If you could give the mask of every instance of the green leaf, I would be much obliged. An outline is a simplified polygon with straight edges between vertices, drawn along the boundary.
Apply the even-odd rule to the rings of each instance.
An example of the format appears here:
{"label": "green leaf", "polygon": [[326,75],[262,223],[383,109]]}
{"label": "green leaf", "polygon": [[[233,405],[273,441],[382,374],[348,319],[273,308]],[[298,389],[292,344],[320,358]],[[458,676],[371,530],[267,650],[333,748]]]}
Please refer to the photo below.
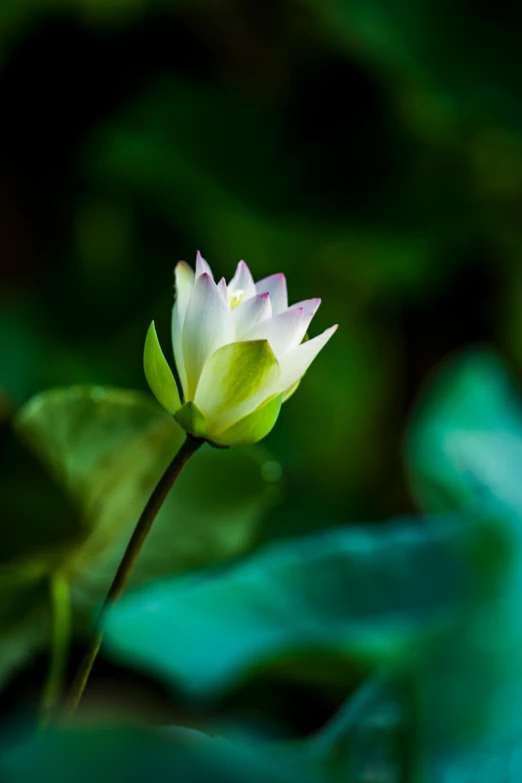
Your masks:
{"label": "green leaf", "polygon": [[441,753],[431,760],[429,773],[430,779],[441,783],[492,783],[492,781],[504,783],[518,783],[522,778],[522,744],[520,740],[501,746],[485,743],[473,747],[466,752]]}
{"label": "green leaf", "polygon": [[2,594],[0,611],[2,615],[0,637],[0,689],[4,687],[18,670],[28,663],[38,650],[44,646],[49,636],[49,614],[47,601],[47,583],[40,581],[21,585],[11,582],[2,575],[0,579]]}
{"label": "green leaf", "polygon": [[428,510],[447,511],[458,507],[473,514],[496,516],[513,522],[513,535],[522,534],[522,528],[518,523],[522,510],[522,407],[519,394],[500,359],[492,353],[475,351],[459,356],[441,370],[419,405],[411,423],[406,443],[406,458],[414,491],[421,505]]}
{"label": "green leaf", "polygon": [[281,409],[283,395],[280,394],[261,405],[250,414],[243,418],[226,430],[213,438],[213,442],[220,445],[231,446],[240,446],[253,444],[261,440],[269,434],[276,422]]}
{"label": "green leaf", "polygon": [[108,652],[116,658],[148,669],[191,695],[208,697],[219,695],[250,677],[274,667],[295,678],[316,681],[331,676],[336,685],[353,681],[353,664],[365,668],[385,664],[402,668],[423,641],[445,626],[471,589],[459,549],[462,526],[450,520],[435,520],[416,525],[392,524],[376,530],[346,528],[271,546],[244,562],[217,574],[157,582],[124,597],[108,618],[105,638]]}
{"label": "green leaf", "polygon": [[0,568],[5,567],[12,569],[18,563],[32,561],[31,569],[45,573],[59,561],[64,549],[80,541],[85,533],[85,528],[81,514],[55,478],[51,476],[35,455],[16,437],[11,421],[0,423],[0,495],[2,499],[2,534],[0,538]]}
{"label": "green leaf", "polygon": [[519,706],[522,700],[522,677],[520,663],[522,644],[522,481],[522,409],[519,395],[500,360],[493,353],[475,351],[456,358],[441,371],[421,401],[412,422],[406,446],[412,486],[422,505],[429,509],[460,508],[469,514],[475,528],[489,529],[489,537],[472,552],[480,586],[472,607],[450,634],[434,646],[426,658],[418,661],[411,673],[416,685],[429,763],[436,766],[450,763],[463,768],[453,779],[465,782],[481,780],[478,760],[482,752],[491,759],[493,766],[507,764],[508,749],[518,743],[522,734],[522,719]]}
{"label": "green leaf", "polygon": [[146,780],[150,783],[164,783],[169,780],[186,783],[287,783],[291,780],[298,780],[304,783],[320,783],[305,754],[285,753],[284,748],[273,749],[268,745],[250,743],[236,744],[219,737],[209,737],[197,731],[179,728],[154,732],[120,727],[106,727],[100,730],[91,729],[60,731],[49,729],[44,733],[11,738],[9,742],[4,738],[0,762],[0,777],[4,783],[25,783],[31,780],[53,783],[93,783],[130,783]]}
{"label": "green leaf", "polygon": [[310,756],[324,769],[326,780],[343,781],[360,781],[380,779],[393,783],[400,783],[412,779],[408,775],[415,752],[415,737],[413,731],[408,731],[408,708],[405,690],[387,676],[380,676],[363,683],[326,725],[310,742]]}
{"label": "green leaf", "polygon": [[[85,527],[82,541],[69,547],[58,564],[73,581],[73,594],[77,605],[89,608],[103,597],[134,526],[148,497],[185,435],[171,416],[159,408],[146,394],[93,387],[50,390],[31,400],[17,415],[18,433],[32,448],[79,509]],[[233,556],[248,547],[261,512],[277,498],[277,485],[263,479],[263,466],[269,457],[262,451],[253,449],[237,456],[208,448],[198,452],[185,469],[157,517],[133,575],[135,583],[161,574],[177,572]]]}
{"label": "green leaf", "polygon": [[186,432],[197,438],[207,438],[209,434],[209,427],[207,419],[196,405],[192,402],[187,402],[175,413],[175,419],[182,428]]}
{"label": "green leaf", "polygon": [[71,548],[80,544],[86,534],[81,514],[40,462],[15,436],[10,421],[0,422],[0,487],[2,530],[0,538],[0,688],[4,685],[16,669],[28,661],[35,651],[44,644],[48,633],[48,618],[47,603],[49,575],[62,561]]}
{"label": "green leaf", "polygon": [[154,395],[158,401],[168,412],[175,414],[180,407],[181,403],[178,388],[175,379],[161,348],[153,321],[148,330],[145,343],[144,354],[144,370],[147,381]]}

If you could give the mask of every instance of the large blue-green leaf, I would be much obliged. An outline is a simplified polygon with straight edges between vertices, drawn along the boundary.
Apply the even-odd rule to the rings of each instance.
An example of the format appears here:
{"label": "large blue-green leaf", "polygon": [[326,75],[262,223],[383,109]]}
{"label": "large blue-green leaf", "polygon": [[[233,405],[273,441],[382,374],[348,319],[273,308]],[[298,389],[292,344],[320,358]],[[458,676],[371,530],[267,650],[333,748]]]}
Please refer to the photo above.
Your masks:
{"label": "large blue-green leaf", "polygon": [[520,741],[501,746],[482,743],[463,751],[428,753],[422,743],[422,726],[411,702],[412,689],[383,676],[365,682],[343,706],[318,735],[310,740],[307,749],[310,757],[329,783],[380,781],[384,783],[404,783],[408,781],[428,781],[432,783],[518,783],[522,778],[522,745]]}
{"label": "large blue-green leaf", "polygon": [[323,769],[329,780],[362,782],[376,780],[385,783],[401,783],[410,779],[408,775],[416,753],[414,733],[408,723],[408,706],[405,691],[384,675],[368,680],[354,693],[320,732],[309,743],[309,752],[315,763]]}
{"label": "large blue-green leaf", "polygon": [[11,426],[11,420],[0,422],[0,517],[2,526],[0,540],[0,688],[17,667],[23,665],[44,642],[48,632],[48,575],[63,560],[70,548],[79,545],[84,530],[81,517],[74,505],[37,459],[16,439]]}
{"label": "large blue-green leaf", "polygon": [[429,767],[425,770],[426,778],[430,783],[518,783],[522,778],[522,745],[520,741],[499,745],[493,743],[489,745],[484,742],[464,752],[455,752],[447,755],[439,754],[430,759]]}
{"label": "large blue-green leaf", "polygon": [[[20,410],[15,420],[18,440],[7,425],[0,432],[0,486],[4,532],[0,541],[0,682],[44,642],[48,633],[49,579],[58,569],[69,578],[79,618],[103,597],[118,564],[131,531],[155,483],[185,436],[170,416],[160,409],[147,394],[87,386],[49,391],[35,397]],[[265,481],[264,465],[271,459],[262,447],[217,452],[209,447],[200,451],[188,466],[158,516],[132,579],[138,582],[234,556],[249,545],[262,511],[278,496],[277,481]]]}
{"label": "large blue-green leaf", "polygon": [[[113,389],[76,387],[70,389],[45,392],[32,400],[19,412],[17,424],[19,433],[41,459],[81,511],[85,532],[79,546],[70,547],[60,566],[74,580],[78,599],[97,600],[103,595],[134,525],[149,495],[164,469],[183,441],[184,434],[172,417],[160,409],[148,395]],[[275,498],[275,484],[264,480],[262,468],[267,459],[262,449],[219,451],[208,448],[200,451],[186,468],[159,514],[135,571],[134,580],[142,580],[163,573],[171,573],[235,555],[249,544],[260,513]]]}
{"label": "large blue-green leaf", "polygon": [[0,486],[2,533],[0,540],[0,577],[6,569],[11,571],[16,564],[22,561],[33,563],[33,572],[42,571],[36,565],[36,561],[44,561],[48,570],[63,557],[64,549],[78,543],[84,531],[81,514],[56,481],[29,449],[25,448],[13,432],[12,421],[8,420],[0,424]]}
{"label": "large blue-green leaf", "polygon": [[432,383],[416,411],[407,442],[407,455],[413,489],[423,506],[429,509],[461,509],[471,515],[477,527],[488,526],[492,537],[489,545],[476,551],[485,579],[468,616],[424,658],[418,659],[412,673],[418,692],[419,715],[425,736],[428,767],[435,780],[455,780],[471,783],[481,779],[480,758],[490,758],[487,768],[503,767],[522,736],[522,670],[520,660],[522,644],[522,410],[519,395],[500,359],[491,353],[476,351],[459,357],[449,364]]}
{"label": "large blue-green leaf", "polygon": [[473,513],[499,515],[514,522],[513,533],[522,532],[522,527],[516,523],[522,516],[522,405],[519,394],[500,359],[494,353],[475,351],[464,355],[448,364],[434,380],[427,395],[419,406],[409,431],[406,453],[414,492],[425,509],[445,511],[459,507]]}
{"label": "large blue-green leaf", "polygon": [[296,780],[306,783],[320,783],[321,780],[306,755],[262,745],[232,743],[220,737],[210,737],[196,731],[179,729],[158,731],[146,731],[127,728],[110,727],[101,729],[57,731],[49,730],[37,736],[3,738],[0,756],[0,778],[3,783],[27,783],[34,780],[43,783],[92,783],[140,783],[145,780],[151,783],[211,783],[289,783]]}
{"label": "large blue-green leaf", "polygon": [[404,667],[425,641],[442,629],[463,609],[472,589],[472,580],[463,545],[467,527],[447,518],[393,524],[374,529],[340,528],[306,538],[271,545],[237,566],[215,573],[157,582],[125,596],[108,618],[106,638],[108,652],[117,658],[152,671],[191,695],[210,697],[223,692],[263,669],[283,667],[287,676],[317,681],[330,677],[338,684],[353,681],[353,665]]}

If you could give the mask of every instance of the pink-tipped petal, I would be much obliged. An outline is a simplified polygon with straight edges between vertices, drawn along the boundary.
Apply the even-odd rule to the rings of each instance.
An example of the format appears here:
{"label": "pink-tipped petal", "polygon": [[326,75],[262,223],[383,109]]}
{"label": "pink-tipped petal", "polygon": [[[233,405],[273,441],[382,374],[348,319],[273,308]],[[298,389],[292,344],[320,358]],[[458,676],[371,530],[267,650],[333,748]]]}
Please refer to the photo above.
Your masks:
{"label": "pink-tipped petal", "polygon": [[227,285],[224,277],[222,277],[217,285],[218,290],[227,306],[229,308],[229,298]]}
{"label": "pink-tipped petal", "polygon": [[290,345],[288,349],[294,348],[300,345],[321,302],[321,299],[315,298],[316,299],[305,300],[293,306],[286,312],[290,312],[296,309],[302,309],[303,313],[302,319],[294,334],[294,342]]}
{"label": "pink-tipped petal", "polygon": [[195,272],[196,281],[201,275],[205,274],[209,275],[212,279],[214,279],[212,271],[209,265],[205,259],[201,255],[200,251],[198,249],[196,257],[196,274]]}
{"label": "pink-tipped petal", "polygon": [[207,358],[220,347],[230,341],[231,337],[230,311],[215,283],[208,274],[204,273],[196,280],[187,311],[183,328],[182,344],[184,364],[187,376],[187,387],[184,401],[193,400],[203,366]]}
{"label": "pink-tipped petal", "polygon": [[310,315],[310,317],[313,317],[317,311],[321,303],[321,298],[313,298],[301,301],[291,306],[290,309],[293,309],[298,307],[302,307],[306,315]]}
{"label": "pink-tipped petal", "polygon": [[230,292],[242,291],[244,300],[250,299],[252,297],[256,295],[256,287],[251,273],[246,263],[242,259],[238,264],[236,271],[228,287]]}
{"label": "pink-tipped petal", "polygon": [[286,279],[283,273],[278,273],[264,279],[256,283],[256,292],[259,293],[269,292],[272,305],[272,310],[274,314],[279,314],[288,308],[288,299]]}
{"label": "pink-tipped petal", "polygon": [[302,307],[296,307],[285,311],[257,324],[249,333],[246,339],[267,339],[269,342],[277,358],[281,361],[287,352],[298,345],[305,333],[307,327],[303,327],[304,311]]}
{"label": "pink-tipped petal", "polygon": [[318,354],[338,328],[338,325],[334,325],[316,337],[302,344],[285,354],[284,359],[280,362],[281,366],[281,376],[279,390],[283,392],[290,389],[305,373],[308,368]]}
{"label": "pink-tipped petal", "polygon": [[272,317],[272,310],[269,293],[255,295],[245,301],[231,311],[231,318],[234,334],[234,339],[239,340],[249,339],[246,336],[255,326]]}

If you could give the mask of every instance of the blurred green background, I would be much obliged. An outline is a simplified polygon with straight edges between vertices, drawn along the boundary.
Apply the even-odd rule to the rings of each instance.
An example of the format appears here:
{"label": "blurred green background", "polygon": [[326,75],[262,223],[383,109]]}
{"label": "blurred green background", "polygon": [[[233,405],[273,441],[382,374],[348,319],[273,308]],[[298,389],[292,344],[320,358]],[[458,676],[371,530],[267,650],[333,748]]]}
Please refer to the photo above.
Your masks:
{"label": "blurred green background", "polygon": [[172,2],[116,0],[3,0],[0,24],[2,119],[0,134],[1,285],[0,380],[6,404],[18,405],[44,387],[81,382],[145,388],[140,352],[146,327],[154,316],[163,345],[168,345],[173,265],[181,258],[193,263],[198,247],[220,274],[230,275],[243,257],[259,278],[278,270],[286,271],[292,301],[316,295],[324,299],[313,330],[339,322],[340,329],[267,442],[284,464],[297,521],[288,520],[288,508],[269,529],[276,534],[287,526],[317,526],[316,508],[324,521],[346,516],[369,520],[404,508],[408,501],[401,487],[398,443],[406,413],[420,383],[442,355],[471,340],[496,340],[516,363],[522,362],[520,333],[522,157],[518,35],[505,5],[373,0]]}
{"label": "blurred green background", "polygon": [[[142,347],[148,323],[154,317],[163,347],[168,346],[174,263],[183,258],[192,264],[199,248],[218,275],[230,276],[242,257],[258,279],[277,271],[286,272],[291,302],[319,295],[324,301],[313,323],[313,335],[337,321],[341,327],[283,410],[275,430],[249,458],[260,467],[259,510],[248,513],[248,534],[240,521],[225,543],[203,537],[182,567],[233,557],[260,543],[353,521],[372,522],[416,509],[405,482],[401,438],[415,398],[441,360],[457,349],[476,343],[494,343],[517,377],[522,378],[522,104],[520,36],[522,13],[515,1],[488,3],[481,0],[160,0],[3,0],[0,11],[0,414],[3,424],[0,457],[7,477],[1,486],[4,504],[19,513],[24,481],[16,496],[10,415],[40,390],[82,383],[147,391],[142,369]],[[211,467],[201,495],[210,510],[223,478]],[[43,489],[26,516],[58,518]],[[2,557],[3,564],[25,547],[10,540]],[[23,600],[33,606],[24,581]],[[180,570],[169,563],[154,571]],[[303,718],[305,728],[320,721]],[[49,430],[61,427],[59,414]]]}

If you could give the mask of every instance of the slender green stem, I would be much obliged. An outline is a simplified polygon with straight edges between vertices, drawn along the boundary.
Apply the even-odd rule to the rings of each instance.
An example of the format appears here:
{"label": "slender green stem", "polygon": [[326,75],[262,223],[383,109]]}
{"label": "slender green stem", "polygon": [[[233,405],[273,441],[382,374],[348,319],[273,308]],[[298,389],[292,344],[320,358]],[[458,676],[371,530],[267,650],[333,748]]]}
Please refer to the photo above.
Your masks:
{"label": "slender green stem", "polygon": [[188,460],[204,442],[189,435],[167,468],[149,499],[140,517],[125,551],[111,586],[104,601],[96,623],[95,632],[79,668],[70,690],[66,706],[66,715],[74,714],[80,702],[102,642],[103,634],[103,623],[106,613],[117,603],[127,584],[134,566],[155,518],[174,483]]}
{"label": "slender green stem", "polygon": [[51,618],[52,628],[49,669],[42,697],[41,711],[42,715],[42,723],[46,723],[56,710],[61,699],[64,680],[66,670],[71,631],[71,614],[69,585],[67,579],[63,573],[58,571],[53,573],[50,580]]}

